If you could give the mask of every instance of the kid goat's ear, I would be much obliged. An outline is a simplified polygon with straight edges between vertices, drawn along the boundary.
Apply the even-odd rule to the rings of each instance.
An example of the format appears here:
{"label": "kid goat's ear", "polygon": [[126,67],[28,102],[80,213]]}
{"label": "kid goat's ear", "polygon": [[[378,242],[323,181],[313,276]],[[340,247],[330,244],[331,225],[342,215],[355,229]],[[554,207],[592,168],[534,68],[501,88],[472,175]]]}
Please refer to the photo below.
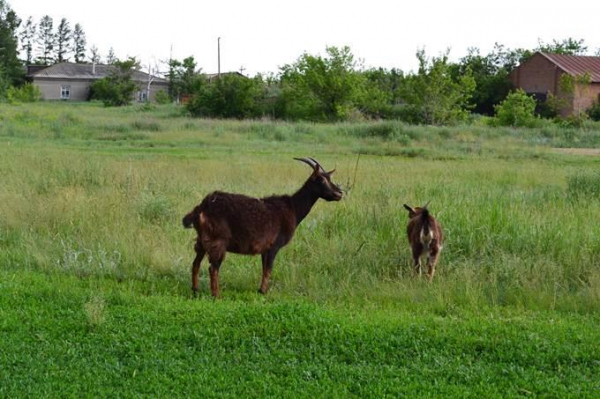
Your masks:
{"label": "kid goat's ear", "polygon": [[414,214],[415,212],[415,210],[411,207],[406,204],[402,205],[404,206],[404,208],[408,210],[410,214]]}

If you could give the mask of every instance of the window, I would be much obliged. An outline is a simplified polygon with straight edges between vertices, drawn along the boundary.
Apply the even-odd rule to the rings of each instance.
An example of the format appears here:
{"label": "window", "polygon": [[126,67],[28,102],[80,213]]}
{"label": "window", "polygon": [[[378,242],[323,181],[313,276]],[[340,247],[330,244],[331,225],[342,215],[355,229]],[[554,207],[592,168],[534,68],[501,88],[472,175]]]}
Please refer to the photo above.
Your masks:
{"label": "window", "polygon": [[70,86],[68,85],[63,85],[65,86],[61,86],[61,99],[67,100],[70,99]]}
{"label": "window", "polygon": [[139,93],[139,97],[138,97],[140,102],[146,102],[148,99],[148,94],[146,90],[141,90]]}

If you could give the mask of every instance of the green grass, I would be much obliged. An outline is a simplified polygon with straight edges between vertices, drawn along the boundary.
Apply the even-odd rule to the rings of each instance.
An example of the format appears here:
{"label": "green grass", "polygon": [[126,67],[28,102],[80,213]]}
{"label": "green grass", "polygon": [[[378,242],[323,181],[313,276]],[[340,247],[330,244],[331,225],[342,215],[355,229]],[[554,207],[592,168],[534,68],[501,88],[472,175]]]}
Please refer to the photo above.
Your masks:
{"label": "green grass", "polygon": [[0,294],[2,339],[0,343],[0,394],[5,397],[24,396],[205,396],[343,396],[372,397],[433,394],[442,396],[501,397],[526,395],[583,397],[597,395],[600,349],[597,317],[497,310],[485,315],[462,312],[443,316],[421,312],[417,309],[402,312],[380,311],[369,313],[329,310],[302,300],[281,301],[246,294],[234,300],[190,300],[184,296],[152,292],[140,284],[92,278],[83,280],[63,275],[41,275],[31,271],[12,273],[1,271],[2,287]]}
{"label": "green grass", "polygon": [[[188,119],[172,106],[107,108],[94,104],[42,103],[24,106],[0,105],[0,339],[0,396],[184,396],[396,396],[404,394],[414,396],[595,396],[599,394],[600,224],[598,157],[555,154],[551,147],[599,147],[600,128],[592,124],[584,130],[490,128],[480,125],[436,128],[388,122],[326,124]],[[265,298],[255,294],[260,278],[259,257],[228,255],[221,272],[222,300],[214,302],[208,295],[206,264],[202,267],[200,300],[190,300],[189,274],[193,252],[193,233],[181,227],[181,218],[209,192],[217,189],[258,196],[294,192],[308,176],[308,167],[291,159],[295,156],[314,156],[327,168],[338,168],[333,180],[349,190],[340,203],[318,203],[276,260],[271,290]],[[431,200],[430,208],[444,226],[446,240],[433,284],[411,277],[404,204],[418,205]]]}

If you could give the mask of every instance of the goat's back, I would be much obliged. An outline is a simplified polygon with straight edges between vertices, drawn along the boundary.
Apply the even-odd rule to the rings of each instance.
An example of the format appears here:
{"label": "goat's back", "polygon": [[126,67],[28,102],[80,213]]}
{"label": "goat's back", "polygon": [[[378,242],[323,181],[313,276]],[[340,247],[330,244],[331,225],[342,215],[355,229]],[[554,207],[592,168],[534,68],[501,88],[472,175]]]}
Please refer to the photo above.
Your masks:
{"label": "goat's back", "polygon": [[216,191],[206,196],[199,207],[201,228],[204,234],[208,235],[211,240],[222,239],[228,241],[228,250],[232,252],[251,254],[252,253],[260,253],[271,246],[276,240],[281,239],[287,243],[293,234],[295,223],[293,214],[289,210],[289,197],[272,197],[261,199],[238,194]]}
{"label": "goat's back", "polygon": [[426,211],[419,211],[415,216],[410,219],[407,228],[407,233],[409,241],[412,244],[420,243],[428,247],[430,243],[434,242],[438,245],[441,245],[443,240],[443,232],[439,223],[436,218],[431,215]]}

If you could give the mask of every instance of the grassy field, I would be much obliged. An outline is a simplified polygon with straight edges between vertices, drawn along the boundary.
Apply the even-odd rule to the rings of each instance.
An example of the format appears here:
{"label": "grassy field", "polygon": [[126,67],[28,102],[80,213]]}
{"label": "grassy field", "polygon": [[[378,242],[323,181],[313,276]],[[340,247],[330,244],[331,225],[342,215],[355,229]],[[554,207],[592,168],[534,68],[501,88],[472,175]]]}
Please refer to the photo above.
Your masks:
{"label": "grassy field", "polygon": [[[131,107],[109,110],[95,104],[47,103],[17,106],[0,105],[0,357],[0,396],[223,396],[435,396],[600,396],[600,197],[600,158],[587,149],[600,147],[600,126],[591,124],[585,129],[562,129],[550,125],[537,129],[490,128],[478,123],[455,127],[415,127],[392,122],[327,124],[187,119],[174,107]],[[260,278],[259,257],[228,256],[221,270],[221,301],[209,298],[206,265],[202,266],[200,299],[191,300],[189,277],[194,233],[181,227],[181,217],[211,191],[218,189],[258,196],[294,192],[310,174],[307,166],[291,159],[296,156],[313,156],[327,168],[338,167],[333,179],[349,191],[340,203],[319,202],[277,258],[270,291],[265,297],[256,294]],[[412,277],[403,203],[418,205],[431,200],[430,208],[442,224],[447,237],[433,284]]]}

